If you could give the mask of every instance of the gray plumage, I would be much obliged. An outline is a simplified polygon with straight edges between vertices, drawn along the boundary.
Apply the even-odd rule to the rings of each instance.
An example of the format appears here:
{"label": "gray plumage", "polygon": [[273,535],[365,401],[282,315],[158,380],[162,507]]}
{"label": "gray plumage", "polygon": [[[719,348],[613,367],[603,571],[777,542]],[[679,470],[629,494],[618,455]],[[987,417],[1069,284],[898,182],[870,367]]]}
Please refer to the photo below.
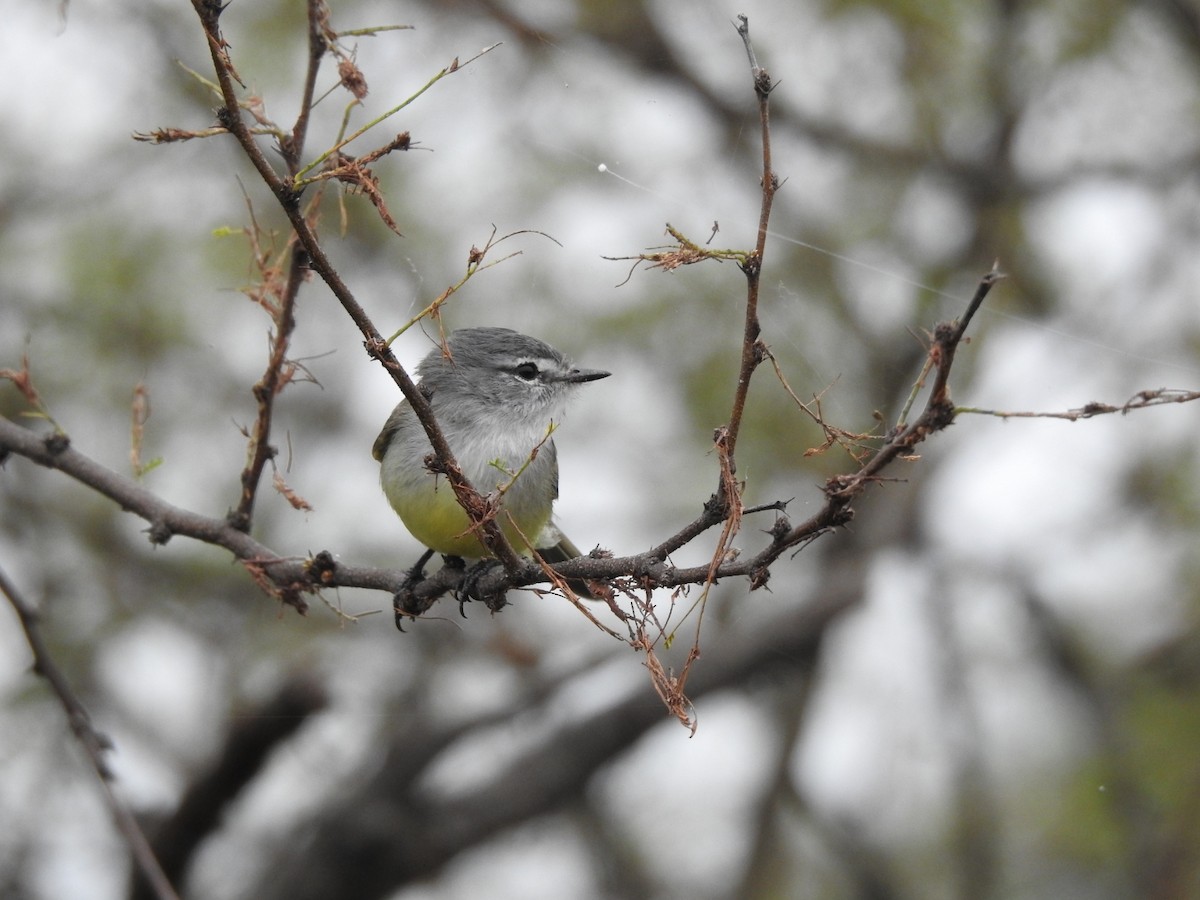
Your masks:
{"label": "gray plumage", "polygon": [[[527,534],[536,547],[566,544],[549,555],[558,560],[579,554],[549,521],[558,490],[558,462],[553,440],[547,437],[551,423],[561,422],[565,406],[576,385],[608,376],[608,372],[575,368],[561,353],[542,341],[505,328],[469,328],[450,333],[444,346],[433,349],[417,367],[421,387],[452,451],[471,484],[484,495],[508,483],[502,506],[523,528],[534,526],[546,536]],[[373,456],[381,462],[381,482],[389,500],[415,537],[440,552],[464,555],[449,534],[461,531],[444,520],[465,514],[449,505],[454,495],[445,481],[429,472],[424,460],[433,451],[424,430],[408,402],[401,402],[390,415],[373,447]],[[508,531],[503,512],[498,521]],[[514,471],[521,474],[510,484]]]}

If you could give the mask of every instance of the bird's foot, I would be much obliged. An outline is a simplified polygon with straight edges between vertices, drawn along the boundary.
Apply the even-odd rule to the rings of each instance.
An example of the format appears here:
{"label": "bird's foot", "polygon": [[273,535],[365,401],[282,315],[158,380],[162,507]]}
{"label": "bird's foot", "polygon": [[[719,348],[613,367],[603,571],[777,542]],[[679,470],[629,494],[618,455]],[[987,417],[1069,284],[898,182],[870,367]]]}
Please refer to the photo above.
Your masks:
{"label": "bird's foot", "polygon": [[424,612],[429,606],[415,595],[415,590],[425,579],[424,567],[433,554],[433,550],[427,550],[409,570],[399,589],[393,596],[393,606],[396,627],[403,633],[404,629],[403,624],[405,619],[415,618]]}
{"label": "bird's foot", "polygon": [[508,604],[504,591],[485,593],[480,590],[480,584],[492,571],[501,566],[500,561],[493,559],[484,559],[467,569],[458,593],[461,614],[465,617],[464,604],[472,600],[482,600],[491,612],[498,611]]}

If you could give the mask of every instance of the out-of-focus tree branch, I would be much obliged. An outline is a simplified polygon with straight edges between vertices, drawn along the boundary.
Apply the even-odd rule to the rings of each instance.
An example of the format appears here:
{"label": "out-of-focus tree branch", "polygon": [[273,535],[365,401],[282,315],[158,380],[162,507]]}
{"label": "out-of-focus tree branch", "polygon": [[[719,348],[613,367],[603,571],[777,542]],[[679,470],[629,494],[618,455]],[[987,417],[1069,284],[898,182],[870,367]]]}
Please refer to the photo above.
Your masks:
{"label": "out-of-focus tree branch", "polygon": [[[437,759],[426,752],[446,745],[441,741],[399,733],[381,772],[316,817],[303,847],[288,847],[288,866],[275,869],[248,894],[262,900],[321,900],[338,894],[366,899],[386,897],[400,885],[434,874],[453,857],[516,824],[558,808],[578,793],[591,777],[650,728],[663,721],[664,709],[655,694],[637,687],[599,711],[566,720],[498,770],[485,784],[465,792],[442,797],[420,783],[421,774]],[[851,568],[830,579],[820,599],[785,614],[753,634],[727,640],[709,649],[689,682],[690,693],[697,697],[777,672],[809,671],[818,655],[829,624],[859,601],[860,580]],[[573,687],[568,681],[545,702],[544,708],[562,708],[555,699]],[[536,719],[536,710],[521,717]]]}
{"label": "out-of-focus tree branch", "polygon": [[[288,681],[267,701],[237,716],[223,744],[220,756],[207,772],[193,782],[171,816],[154,828],[151,845],[167,876],[173,883],[181,883],[195,851],[220,826],[225,809],[260,772],[270,752],[288,740],[309,718],[323,709],[328,701],[324,688],[310,677],[297,677]],[[156,894],[144,877],[135,877],[130,900],[154,900]]]}
{"label": "out-of-focus tree branch", "polygon": [[180,900],[178,895],[154,852],[131,809],[116,793],[111,785],[112,775],[105,756],[112,747],[107,738],[96,730],[86,709],[57,665],[41,633],[38,612],[25,598],[4,572],[0,569],[0,592],[6,597],[16,613],[33,656],[34,671],[45,679],[65,713],[73,734],[84,751],[98,779],[104,801],[117,828],[129,847],[134,864],[143,879],[147,900]]}

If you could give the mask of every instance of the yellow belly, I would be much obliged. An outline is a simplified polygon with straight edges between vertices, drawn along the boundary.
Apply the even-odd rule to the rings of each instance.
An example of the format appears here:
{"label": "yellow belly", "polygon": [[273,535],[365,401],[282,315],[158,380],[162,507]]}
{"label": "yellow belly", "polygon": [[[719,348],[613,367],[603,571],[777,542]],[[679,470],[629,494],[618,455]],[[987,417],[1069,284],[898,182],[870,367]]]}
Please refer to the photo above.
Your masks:
{"label": "yellow belly", "polygon": [[[470,558],[481,558],[491,555],[473,533],[470,521],[445,479],[429,477],[427,488],[406,493],[405,497],[391,497],[392,505],[408,530],[421,543],[439,553]],[[503,505],[496,521],[516,552],[529,556],[530,550],[526,541],[533,542],[550,518],[551,506],[548,502],[543,509],[524,509],[520,515],[513,516]]]}

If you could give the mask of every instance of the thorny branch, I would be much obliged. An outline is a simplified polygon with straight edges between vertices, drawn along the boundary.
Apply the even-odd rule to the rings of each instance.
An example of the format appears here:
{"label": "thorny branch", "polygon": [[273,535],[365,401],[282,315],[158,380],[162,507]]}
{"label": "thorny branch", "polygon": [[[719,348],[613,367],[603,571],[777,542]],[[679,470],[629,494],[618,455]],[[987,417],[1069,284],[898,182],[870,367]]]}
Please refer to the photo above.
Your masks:
{"label": "thorny branch", "polygon": [[[761,277],[773,200],[780,184],[772,165],[769,98],[773,87],[768,71],[758,64],[750,37],[747,16],[739,15],[737,29],[746,49],[755,94],[758,101],[762,160],[760,181],[761,191],[760,213],[755,247],[739,264],[746,279],[746,296],[740,365],[728,422],[713,433],[719,464],[719,477],[716,492],[710,503],[723,518],[722,528],[710,561],[699,598],[691,608],[698,608],[693,645],[678,676],[669,674],[656,665],[652,645],[639,633],[637,642],[646,653],[653,681],[668,708],[694,731],[696,725],[683,691],[692,666],[700,654],[700,636],[709,590],[716,581],[722,565],[730,557],[733,540],[740,530],[743,515],[742,484],[737,478],[736,449],[753,374],[766,357],[767,347],[760,341],[761,327],[758,311]],[[758,577],[751,577],[752,588],[757,586]]]}

